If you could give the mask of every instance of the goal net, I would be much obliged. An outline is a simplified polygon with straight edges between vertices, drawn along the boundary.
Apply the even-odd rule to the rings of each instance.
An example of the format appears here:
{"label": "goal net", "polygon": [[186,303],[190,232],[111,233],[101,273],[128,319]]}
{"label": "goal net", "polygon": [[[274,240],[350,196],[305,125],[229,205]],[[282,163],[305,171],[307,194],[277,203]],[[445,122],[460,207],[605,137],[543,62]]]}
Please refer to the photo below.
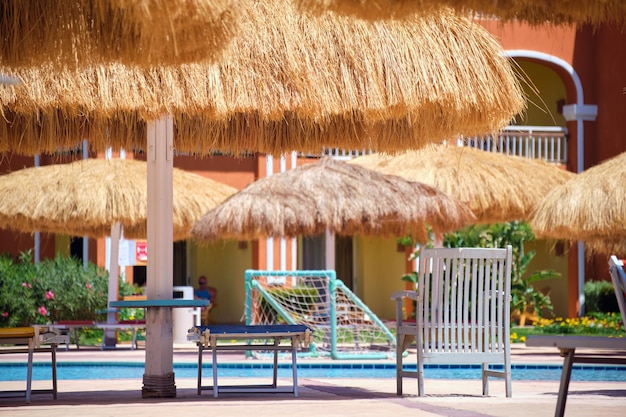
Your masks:
{"label": "goal net", "polygon": [[303,324],[308,326],[312,331],[311,355],[327,355],[334,359],[363,358],[386,358],[394,355],[396,339],[389,329],[341,280],[337,279],[335,271],[331,270],[299,271],[277,271],[247,270],[245,276],[246,299],[245,312],[246,324],[252,325],[275,324]]}

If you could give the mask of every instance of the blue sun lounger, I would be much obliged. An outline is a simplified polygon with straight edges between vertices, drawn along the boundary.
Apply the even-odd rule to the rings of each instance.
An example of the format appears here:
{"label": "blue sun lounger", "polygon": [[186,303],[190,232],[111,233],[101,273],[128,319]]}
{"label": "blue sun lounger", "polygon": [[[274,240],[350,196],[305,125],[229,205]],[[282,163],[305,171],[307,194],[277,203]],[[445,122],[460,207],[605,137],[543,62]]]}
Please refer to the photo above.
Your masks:
{"label": "blue sun lounger", "polygon": [[[29,327],[22,327],[4,328],[0,329],[0,346],[5,346],[0,349],[0,354],[15,353],[28,353],[28,358],[27,367],[26,386],[26,390],[0,392],[0,397],[6,397],[25,396],[26,403],[30,403],[31,399],[31,394],[53,394],[53,399],[57,399],[57,386],[56,349],[59,344],[64,344],[69,343],[69,336],[61,334],[50,327],[42,326],[33,326]],[[33,357],[35,352],[41,352],[48,351],[51,353],[52,377],[52,389],[48,389],[32,390],[32,381]]]}
{"label": "blue sun lounger", "polygon": [[[198,371],[197,392],[199,396],[203,390],[212,390],[215,398],[221,393],[293,393],[297,398],[298,394],[297,371],[297,353],[299,345],[308,346],[311,333],[310,329],[304,325],[211,325],[194,327],[189,330],[187,339],[196,343],[198,347]],[[263,385],[251,385],[219,386],[218,381],[218,373],[217,352],[222,351],[243,351],[253,350],[273,352],[273,379],[271,384]],[[292,387],[281,387],[277,386],[278,360],[278,351],[290,352],[292,361]],[[213,386],[202,386],[202,355],[205,350],[212,350],[212,372]],[[280,343],[284,341],[289,343]]]}

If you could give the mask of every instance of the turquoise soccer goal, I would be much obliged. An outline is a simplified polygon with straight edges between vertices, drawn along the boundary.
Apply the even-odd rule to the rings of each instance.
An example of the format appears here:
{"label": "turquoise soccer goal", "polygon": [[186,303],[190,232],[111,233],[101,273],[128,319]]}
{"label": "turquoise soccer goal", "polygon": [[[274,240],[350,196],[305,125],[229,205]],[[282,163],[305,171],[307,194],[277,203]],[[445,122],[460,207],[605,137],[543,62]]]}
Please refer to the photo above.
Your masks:
{"label": "turquoise soccer goal", "polygon": [[312,330],[312,340],[309,353],[313,355],[327,355],[334,359],[372,359],[393,357],[396,340],[392,332],[342,281],[337,278],[334,270],[267,271],[263,270],[247,270],[245,274],[245,289],[246,293],[245,316],[247,325],[280,324],[305,324]]}

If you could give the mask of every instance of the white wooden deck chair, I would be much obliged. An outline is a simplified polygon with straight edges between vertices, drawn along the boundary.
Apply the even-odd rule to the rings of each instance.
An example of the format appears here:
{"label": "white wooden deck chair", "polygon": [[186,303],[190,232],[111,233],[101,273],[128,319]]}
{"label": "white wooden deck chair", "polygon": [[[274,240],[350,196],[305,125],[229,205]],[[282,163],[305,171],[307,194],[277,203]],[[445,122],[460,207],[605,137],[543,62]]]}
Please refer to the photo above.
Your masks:
{"label": "white wooden deck chair", "polygon": [[[510,350],[510,294],[512,250],[510,246],[505,249],[478,248],[424,249],[420,252],[417,291],[401,291],[393,294],[392,299],[396,301],[396,325],[397,337],[396,362],[397,394],[402,395],[403,377],[418,378],[418,396],[424,396],[424,364],[482,364],[482,375],[483,395],[488,395],[488,377],[505,378],[506,397],[512,396]],[[417,359],[417,371],[409,371],[403,369],[403,354],[414,339],[416,343]],[[416,301],[416,322],[404,321],[402,308],[405,297]],[[503,366],[502,370],[488,368],[492,364],[499,364]]]}
{"label": "white wooden deck chair", "polygon": [[[564,358],[555,413],[555,417],[562,417],[564,414],[573,363],[596,363],[626,365],[626,338],[618,338],[603,336],[540,335],[542,336],[528,336],[525,345],[535,347],[557,347]],[[626,324],[626,274],[623,268],[623,262],[612,255],[609,260],[609,270],[621,315],[622,322]]]}

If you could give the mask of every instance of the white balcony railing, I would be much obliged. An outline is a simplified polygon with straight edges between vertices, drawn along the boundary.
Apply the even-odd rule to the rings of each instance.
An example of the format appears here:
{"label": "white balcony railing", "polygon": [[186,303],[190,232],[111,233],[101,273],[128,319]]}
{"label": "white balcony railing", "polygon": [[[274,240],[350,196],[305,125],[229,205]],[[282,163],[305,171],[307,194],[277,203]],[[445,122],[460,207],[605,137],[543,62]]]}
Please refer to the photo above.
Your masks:
{"label": "white balcony railing", "polygon": [[567,164],[567,129],[560,127],[530,126],[509,126],[495,136],[489,135],[480,137],[466,138],[463,141],[464,146],[470,146],[487,151],[504,153],[505,154],[537,159],[541,159],[547,162],[561,164]]}
{"label": "white balcony railing", "polygon": [[[477,137],[459,139],[459,145],[474,147],[482,150],[530,158],[541,159],[549,163],[567,164],[567,129],[560,127],[534,126],[509,126],[496,135],[489,135]],[[350,159],[362,155],[372,153],[372,150],[349,150],[335,148],[323,150],[322,154],[340,159]]]}

